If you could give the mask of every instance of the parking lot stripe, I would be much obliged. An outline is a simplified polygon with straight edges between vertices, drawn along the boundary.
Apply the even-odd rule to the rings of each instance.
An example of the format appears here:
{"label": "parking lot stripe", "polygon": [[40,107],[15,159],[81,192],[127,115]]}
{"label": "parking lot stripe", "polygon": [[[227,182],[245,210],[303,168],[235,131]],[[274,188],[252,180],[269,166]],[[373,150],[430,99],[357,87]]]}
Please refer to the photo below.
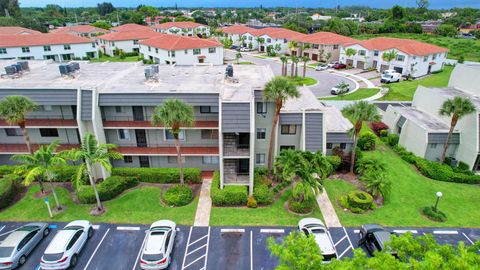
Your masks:
{"label": "parking lot stripe", "polygon": [[[351,249],[353,250],[354,248],[349,236],[348,235],[347,231],[346,231],[345,227],[342,227],[344,231],[346,237],[349,243],[349,247],[343,251],[340,255],[337,256],[338,259],[342,258],[346,253],[347,251]],[[342,239],[343,241],[343,238]]]}
{"label": "parking lot stripe", "polygon": [[149,234],[145,233],[145,236],[138,253],[134,264],[132,270],[135,270],[137,265],[140,258],[141,252],[142,250],[148,235]]}
{"label": "parking lot stripe", "polygon": [[190,246],[198,242],[206,237],[208,237],[208,235],[206,235],[198,239],[193,242],[188,244]]}
{"label": "parking lot stripe", "polygon": [[334,244],[335,247],[344,240],[347,236],[346,235],[343,237]]}
{"label": "parking lot stripe", "polygon": [[444,230],[435,230],[434,229],[433,234],[449,234],[451,235],[458,234],[458,231]]}
{"label": "parking lot stripe", "polygon": [[187,265],[182,268],[182,269],[186,269],[187,268],[191,265],[192,265],[198,261],[206,256],[207,255],[203,255],[199,257],[191,262]]}
{"label": "parking lot stripe", "polygon": [[120,226],[116,228],[117,230],[122,231],[139,231],[140,229],[140,227],[124,227]]}
{"label": "parking lot stripe", "polygon": [[92,227],[94,230],[98,230],[100,227],[100,225],[92,225]]}
{"label": "parking lot stripe", "polygon": [[[188,247],[191,237],[193,227],[194,226],[190,227],[189,235],[187,241],[185,250],[187,251],[188,249]],[[182,268],[181,268],[182,270],[186,267],[184,267],[187,255],[185,251],[182,264]]]}
{"label": "parking lot stripe", "polygon": [[12,229],[14,230],[11,230],[1,234],[0,235],[1,236],[8,234],[16,230],[17,229]]}
{"label": "parking lot stripe", "polygon": [[353,233],[357,234],[361,231],[357,229],[353,231],[355,232]]}
{"label": "parking lot stripe", "polygon": [[221,229],[221,233],[244,233],[245,231],[245,229]]}
{"label": "parking lot stripe", "polygon": [[203,269],[205,270],[207,265],[208,255],[208,250],[209,246],[210,234],[211,228],[209,225],[208,230],[208,235],[206,247],[205,261]]}
{"label": "parking lot stripe", "polygon": [[403,234],[409,232],[413,233],[411,234],[416,234],[419,232],[416,230],[394,230],[392,231],[396,233]]}
{"label": "parking lot stripe", "polygon": [[101,239],[97,246],[93,252],[86,265],[84,269],[85,270],[87,269],[90,263],[98,250],[100,246],[103,242],[110,230],[110,229],[109,227]]}
{"label": "parking lot stripe", "polygon": [[4,226],[3,225],[0,229],[0,232],[6,227]]}
{"label": "parking lot stripe", "polygon": [[187,256],[203,248],[207,246],[206,244],[204,245],[203,245],[194,250],[189,252],[186,254]]}
{"label": "parking lot stripe", "polygon": [[284,229],[262,229],[261,228],[260,233],[277,234],[283,234],[285,233]]}
{"label": "parking lot stripe", "polygon": [[473,245],[475,243],[464,233],[462,233],[465,238]]}
{"label": "parking lot stripe", "polygon": [[254,232],[250,231],[250,269],[253,270],[253,233]]}

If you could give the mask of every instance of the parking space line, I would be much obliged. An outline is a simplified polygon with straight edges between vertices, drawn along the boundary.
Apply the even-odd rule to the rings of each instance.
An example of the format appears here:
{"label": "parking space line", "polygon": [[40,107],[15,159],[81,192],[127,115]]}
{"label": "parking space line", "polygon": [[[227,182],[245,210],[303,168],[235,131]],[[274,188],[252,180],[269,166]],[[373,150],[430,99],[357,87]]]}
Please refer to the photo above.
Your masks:
{"label": "parking space line", "polygon": [[[346,231],[345,227],[342,227],[343,230],[348,241],[349,245],[349,247],[343,251],[340,255],[337,256],[338,259],[342,258],[346,253],[348,251],[351,249],[353,250],[354,248],[349,236],[348,235],[347,231]],[[343,238],[342,239],[343,241]]]}
{"label": "parking space line", "polygon": [[87,269],[93,258],[98,250],[100,246],[103,242],[110,230],[110,229],[109,227],[98,244],[88,261],[84,269],[85,270]]}
{"label": "parking space line", "polygon": [[346,235],[343,237],[334,244],[335,247],[344,240],[347,236]]}
{"label": "parking space line", "polygon": [[198,239],[193,242],[188,244],[188,246],[190,246],[198,242],[208,236],[209,235],[206,235]]}
{"label": "parking space line", "polygon": [[142,250],[148,235],[149,234],[145,233],[145,236],[138,253],[133,267],[132,270],[135,270],[137,265],[140,258],[141,252]]}
{"label": "parking space line", "polygon": [[[338,258],[338,253],[336,249],[336,244],[334,244],[334,249],[336,257]],[[332,238],[333,239],[329,231],[327,229],[327,233],[331,241],[333,242]],[[338,243],[342,241],[345,237],[344,237],[338,242],[336,243]]]}
{"label": "parking space line", "polygon": [[139,231],[140,229],[140,227],[124,227],[120,226],[116,228],[117,230],[122,231]]}
{"label": "parking space line", "polygon": [[442,230],[435,230],[434,229],[433,234],[447,234],[451,235],[458,234],[458,231]]}
{"label": "parking space line", "polygon": [[207,265],[208,255],[209,244],[210,236],[211,227],[209,225],[208,230],[208,236],[207,240],[206,249],[205,261],[203,269],[205,270]]}
{"label": "parking space line", "polygon": [[0,236],[3,236],[12,232],[16,230],[17,229],[13,229],[13,230],[8,231],[4,233],[0,234]]}
{"label": "parking space line", "polygon": [[260,233],[277,234],[283,234],[285,233],[284,229],[262,229],[261,228]]}
{"label": "parking space line", "polygon": [[221,229],[221,233],[244,233],[245,231],[245,229]]}
{"label": "parking space line", "polygon": [[205,257],[207,255],[203,255],[199,257],[198,258],[191,262],[187,265],[182,268],[182,269],[186,269],[187,268],[191,265],[192,265],[196,262]]}
{"label": "parking space line", "polygon": [[347,251],[349,251],[350,248],[348,248],[344,250],[341,254],[337,256],[338,261],[339,260],[344,256]]}
{"label": "parking space line", "polygon": [[356,229],[354,231],[355,235],[356,234],[360,233],[360,230]]}
{"label": "parking space line", "polygon": [[205,245],[207,244],[203,245],[194,250],[187,253],[186,254],[187,256],[207,246]]}
{"label": "parking space line", "polygon": [[194,226],[190,227],[189,235],[187,241],[184,255],[182,264],[182,268],[181,268],[182,270],[186,267],[184,267],[187,255],[186,252],[188,249],[189,244],[191,237],[193,227]]}
{"label": "parking space line", "polygon": [[403,234],[409,232],[413,233],[411,234],[416,234],[419,232],[416,230],[394,230],[392,231],[396,233]]}
{"label": "parking space line", "polygon": [[250,231],[250,269],[253,270],[253,233],[254,232]]}
{"label": "parking space line", "polygon": [[0,229],[0,233],[5,227],[7,226],[2,226]]}
{"label": "parking space line", "polygon": [[465,238],[473,245],[475,243],[464,233],[462,233]]}

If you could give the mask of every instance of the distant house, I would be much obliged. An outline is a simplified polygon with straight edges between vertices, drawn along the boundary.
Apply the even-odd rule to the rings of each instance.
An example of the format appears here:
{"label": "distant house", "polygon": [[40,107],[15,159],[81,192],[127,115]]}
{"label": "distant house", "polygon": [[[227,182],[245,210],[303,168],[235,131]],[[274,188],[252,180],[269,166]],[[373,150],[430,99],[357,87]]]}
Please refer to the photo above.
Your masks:
{"label": "distant house", "polygon": [[0,35],[22,35],[37,34],[41,34],[41,32],[22,27],[14,26],[3,26],[1,27],[0,28]]}
{"label": "distant house", "polygon": [[160,24],[153,26],[153,29],[158,32],[169,34],[174,34],[186,36],[194,36],[201,35],[210,36],[210,27],[199,23],[191,22],[187,21],[185,22],[168,22]]}
{"label": "distant house", "polygon": [[421,22],[420,24],[422,28],[423,33],[433,33],[435,30],[442,22],[441,20],[431,20],[429,21]]}
{"label": "distant house", "polygon": [[[406,39],[379,37],[361,41],[357,41],[343,44],[340,54],[340,62],[345,63],[346,65],[361,69],[374,68],[381,72],[388,69],[393,69],[404,75],[409,75],[413,77],[420,77],[442,69],[447,56],[448,49],[410,39]],[[397,56],[389,62],[384,59],[383,55],[392,50],[397,52]],[[346,51],[350,48],[355,50],[355,55],[348,57]]]}
{"label": "distant house", "polygon": [[145,58],[160,64],[192,65],[196,64],[209,63],[215,65],[222,65],[224,53],[222,44],[215,40],[210,39],[206,39],[176,35],[163,34],[157,33],[159,36],[144,40],[139,42],[140,46],[140,52]]}
{"label": "distant house", "polygon": [[115,49],[120,49],[127,53],[135,52],[139,52],[139,41],[140,41],[161,35],[148,27],[145,29],[134,31],[126,31],[114,32],[103,35],[97,37],[97,41],[99,46],[103,53],[108,55],[113,56]]}
{"label": "distant house", "polygon": [[467,25],[462,25],[459,27],[459,31],[463,34],[467,34],[475,30],[480,30],[480,22],[475,23],[477,24]]}
{"label": "distant house", "polygon": [[53,33],[63,33],[75,35],[85,37],[94,37],[98,35],[107,33],[110,31],[100,28],[89,25],[79,25],[75,26],[67,26],[54,29],[48,32]]}
{"label": "distant house", "polygon": [[359,15],[361,14],[351,14],[350,17],[341,18],[343,19],[341,20],[345,20],[356,21],[361,22],[365,21],[365,18],[361,16]]}
{"label": "distant house", "polygon": [[136,24],[130,23],[132,24],[125,24],[114,27],[110,29],[110,32],[116,32],[133,31],[138,31],[151,30],[150,27],[142,25]]}
{"label": "distant house", "polygon": [[[340,56],[340,47],[342,44],[349,43],[356,41],[355,39],[334,33],[328,32],[318,32],[313,34],[305,35],[301,35],[294,39],[294,40],[298,42],[298,48],[290,53],[293,55],[304,56],[310,57],[309,58],[314,61],[338,61]],[[307,44],[309,45],[307,49],[301,49]]]}
{"label": "distant house", "polygon": [[166,19],[167,17],[170,21],[174,21],[175,19],[175,17],[171,16],[155,16],[154,18],[147,16],[144,20],[146,25],[153,26],[162,23],[162,21]]}
{"label": "distant house", "polygon": [[310,16],[313,21],[327,21],[331,19],[332,18],[331,16],[327,16],[321,15],[317,13]]}

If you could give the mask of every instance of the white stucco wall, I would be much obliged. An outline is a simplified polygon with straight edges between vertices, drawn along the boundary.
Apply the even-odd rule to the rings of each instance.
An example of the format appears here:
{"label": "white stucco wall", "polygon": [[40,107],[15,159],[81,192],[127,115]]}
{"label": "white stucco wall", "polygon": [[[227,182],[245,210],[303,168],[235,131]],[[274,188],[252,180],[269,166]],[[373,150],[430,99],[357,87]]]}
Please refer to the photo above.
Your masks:
{"label": "white stucco wall", "polygon": [[173,54],[166,50],[150,47],[145,45],[141,45],[140,49],[140,53],[143,54],[145,59],[151,59],[160,64],[172,64],[174,63],[178,65],[193,65],[199,63],[199,56],[205,56],[204,63],[210,63],[216,65],[223,65],[224,50],[222,46],[215,47],[215,53],[210,53],[208,48],[202,48],[200,54],[196,55],[193,54],[193,49],[183,50],[179,50],[175,51],[175,57],[173,57]]}
{"label": "white stucco wall", "polygon": [[43,46],[28,46],[30,52],[23,52],[21,47],[11,47],[5,48],[7,52],[6,54],[0,54],[0,59],[28,59],[41,60],[48,59],[45,57],[55,55],[55,61],[62,61],[62,55],[67,54],[74,55],[71,57],[86,57],[88,52],[93,53],[95,57],[98,57],[97,49],[98,50],[96,43],[92,42],[93,43],[69,44],[71,49],[67,50],[64,48],[64,44],[60,45],[45,45],[50,47],[51,51],[45,51]]}
{"label": "white stucco wall", "polygon": [[114,55],[114,51],[116,48],[121,49],[126,53],[130,53],[134,51],[135,48],[139,48],[139,44],[134,44],[134,40],[113,41],[108,41],[99,39],[99,46],[103,53],[113,56]]}

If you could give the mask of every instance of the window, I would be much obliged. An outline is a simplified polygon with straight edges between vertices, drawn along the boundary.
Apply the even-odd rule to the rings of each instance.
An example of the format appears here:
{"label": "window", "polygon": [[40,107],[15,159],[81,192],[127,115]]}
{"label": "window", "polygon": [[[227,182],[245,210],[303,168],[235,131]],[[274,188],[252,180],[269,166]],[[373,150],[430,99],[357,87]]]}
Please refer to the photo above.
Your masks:
{"label": "window", "polygon": [[170,53],[171,57],[175,57],[175,51],[171,51]]}
{"label": "window", "polygon": [[42,107],[43,111],[52,111],[52,106],[50,105],[43,105]]}
{"label": "window", "polygon": [[22,47],[22,52],[25,53],[29,53],[30,52],[30,48],[28,47]]}
{"label": "window", "polygon": [[259,140],[263,140],[266,139],[266,128],[257,128],[256,134],[256,138]]}
{"label": "window", "polygon": [[92,44],[92,48],[96,48],[96,43],[93,42]]}
{"label": "window", "polygon": [[204,165],[211,164],[219,164],[219,157],[215,156],[205,156],[203,157],[202,158],[202,164],[206,164]]}
{"label": "window", "polygon": [[216,48],[214,47],[212,48],[207,49],[209,50],[209,53],[215,53],[216,52]]}
{"label": "window", "polygon": [[136,45],[138,45],[139,40],[138,42],[138,40],[133,40],[133,44]]}
{"label": "window", "polygon": [[20,128],[6,128],[4,129],[7,136],[22,136],[22,132]]}
{"label": "window", "polygon": [[[165,140],[175,140],[175,139],[172,132],[169,130],[165,130]],[[185,140],[185,132],[184,130],[180,130],[179,135],[178,133],[179,139],[180,140]]]}
{"label": "window", "polygon": [[0,54],[6,54],[7,53],[7,49],[5,48],[0,48]]}
{"label": "window", "polygon": [[184,50],[184,53],[187,54],[188,54],[188,50]]}
{"label": "window", "polygon": [[201,138],[204,139],[218,139],[218,130],[208,129],[204,129],[206,130],[201,130]]}
{"label": "window", "polygon": [[118,129],[118,139],[121,140],[130,140],[130,136],[129,131],[128,129]]}
{"label": "window", "polygon": [[336,44],[334,45],[333,46],[334,51],[335,50],[339,48],[339,46],[340,45]]}
{"label": "window", "polygon": [[359,50],[359,55],[361,56],[365,56],[366,55],[366,51],[364,50]]}
{"label": "window", "polygon": [[43,46],[44,51],[51,51],[51,46]]}
{"label": "window", "polygon": [[281,134],[288,135],[295,135],[296,133],[296,125],[281,125]]}
{"label": "window", "polygon": [[405,60],[405,56],[403,55],[397,55],[397,56],[396,60],[400,62],[403,62]]}
{"label": "window", "polygon": [[331,143],[327,143],[326,146],[327,149],[332,149],[333,148],[333,144]]}
{"label": "window", "polygon": [[257,165],[261,165],[265,164],[265,156],[267,155],[263,154],[256,154],[256,163]]}
{"label": "window", "polygon": [[67,251],[71,249],[83,233],[83,230],[80,230],[75,233],[66,247],[66,249]]}
{"label": "window", "polygon": [[424,56],[423,61],[423,62],[427,62],[428,60],[428,56]]}
{"label": "window", "polygon": [[[177,156],[168,156],[168,163],[171,164],[176,164],[177,162]],[[185,158],[183,155],[181,158],[182,163],[185,163]]]}
{"label": "window", "polygon": [[342,149],[346,149],[346,143],[340,143],[340,148]]}
{"label": "window", "polygon": [[218,107],[216,106],[200,106],[200,113],[218,113]]}
{"label": "window", "polygon": [[317,44],[313,44],[312,48],[313,46],[313,49],[319,49],[319,45]]}
{"label": "window", "polygon": [[267,113],[267,103],[263,102],[257,102],[257,114],[262,114],[262,115]]}
{"label": "window", "polygon": [[57,137],[59,136],[58,131],[57,129],[53,128],[41,128],[39,129],[41,137]]}
{"label": "window", "polygon": [[284,150],[290,150],[288,149],[292,150],[295,150],[295,146],[290,145],[286,145],[284,146],[280,146],[280,152]]}
{"label": "window", "polygon": [[271,43],[272,42],[271,38],[267,38],[267,43]]}
{"label": "window", "polygon": [[149,45],[148,47],[148,51],[150,52],[151,51],[151,47]]}
{"label": "window", "polygon": [[437,148],[437,143],[431,143],[430,146],[430,148],[435,149]]}
{"label": "window", "polygon": [[113,47],[114,45],[115,47],[115,42],[111,42]]}
{"label": "window", "polygon": [[374,56],[379,56],[379,51],[378,50],[374,50]]}
{"label": "window", "polygon": [[433,54],[432,56],[432,60],[435,60],[437,58],[437,54]]}
{"label": "window", "polygon": [[131,156],[124,156],[124,163],[133,163],[133,157]]}
{"label": "window", "polygon": [[201,51],[200,49],[193,49],[193,55],[198,55],[202,52]]}
{"label": "window", "polygon": [[71,46],[69,44],[65,44],[67,45],[64,45],[64,50],[71,50]]}
{"label": "window", "polygon": [[115,106],[115,112],[118,113],[123,113],[123,107],[121,106]]}

